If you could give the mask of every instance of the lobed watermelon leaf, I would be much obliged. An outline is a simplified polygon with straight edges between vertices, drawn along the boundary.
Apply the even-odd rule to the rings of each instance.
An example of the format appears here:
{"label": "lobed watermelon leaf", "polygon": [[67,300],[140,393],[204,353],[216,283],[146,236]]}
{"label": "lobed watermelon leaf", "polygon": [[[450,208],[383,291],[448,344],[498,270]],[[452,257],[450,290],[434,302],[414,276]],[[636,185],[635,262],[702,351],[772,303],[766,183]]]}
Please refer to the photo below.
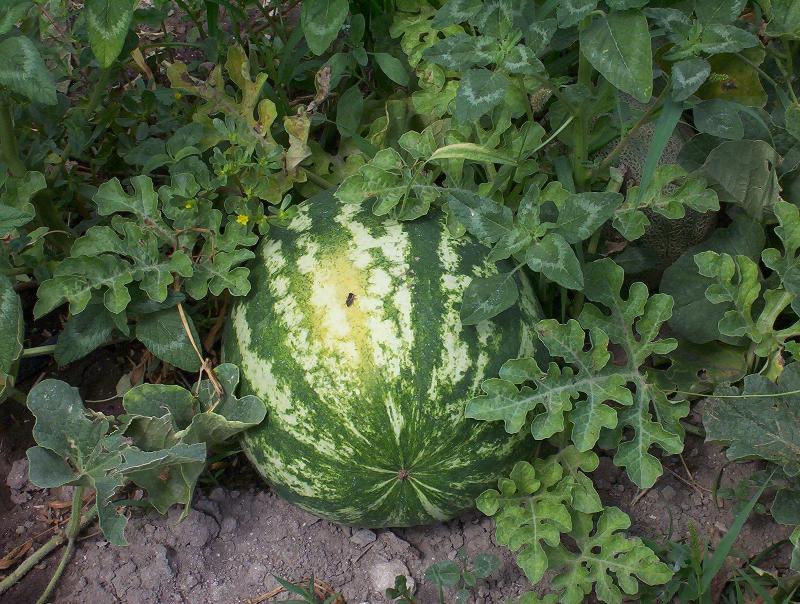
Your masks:
{"label": "lobed watermelon leaf", "polygon": [[127,414],[116,418],[87,410],[77,389],[58,380],[48,379],[37,384],[29,394],[27,404],[36,419],[33,435],[37,445],[27,450],[31,482],[46,489],[65,485],[86,486],[94,489],[100,527],[105,537],[116,546],[127,544],[124,534],[127,518],[117,510],[119,490],[130,481],[147,490],[148,501],[163,514],[174,504],[184,504],[188,510],[196,482],[204,466],[208,449],[261,422],[266,414],[266,406],[255,395],[236,399],[235,390],[239,380],[238,367],[221,364],[216,370],[220,394],[208,380],[201,381],[196,394],[175,385],[143,384],[128,391],[122,401]]}
{"label": "lobed watermelon leaf", "polygon": [[[509,477],[498,480],[498,488],[485,491],[476,502],[479,509],[495,519],[497,541],[517,553],[516,560],[531,582],[537,583],[549,568],[557,573],[550,586],[558,595],[558,601],[580,603],[593,589],[602,602],[622,602],[622,593],[636,595],[639,580],[650,585],[665,583],[672,575],[667,566],[659,561],[656,555],[637,538],[627,538],[618,532],[631,526],[628,516],[615,507],[604,508],[592,483],[586,473],[597,469],[599,459],[592,451],[580,452],[572,445],[551,456],[532,462],[517,462]],[[553,601],[554,594],[541,600],[528,594],[522,601],[526,602]],[[568,545],[561,535],[571,536],[574,546]]]}

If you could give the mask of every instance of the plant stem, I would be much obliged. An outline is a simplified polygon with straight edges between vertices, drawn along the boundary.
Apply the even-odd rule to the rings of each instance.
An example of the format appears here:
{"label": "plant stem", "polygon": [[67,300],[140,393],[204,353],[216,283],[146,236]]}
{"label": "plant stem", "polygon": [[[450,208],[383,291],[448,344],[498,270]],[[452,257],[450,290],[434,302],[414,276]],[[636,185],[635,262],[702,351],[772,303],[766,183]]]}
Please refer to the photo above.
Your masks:
{"label": "plant stem", "polygon": [[8,396],[9,397],[27,408],[27,399],[25,394],[21,391],[13,387],[7,387],[6,391]]}
{"label": "plant stem", "polygon": [[102,68],[99,76],[93,87],[92,92],[87,107],[87,116],[92,114],[96,108],[104,94],[106,94],[111,71],[110,68]]}
{"label": "plant stem", "polygon": [[11,267],[13,268],[4,269],[0,270],[0,274],[8,276],[12,276],[26,274],[31,270],[27,267]]}
{"label": "plant stem", "polygon": [[[587,103],[582,103],[577,110],[577,122],[575,132],[573,156],[573,172],[577,193],[585,190],[590,177],[586,167],[586,162],[588,158],[588,144],[587,140],[589,115],[587,115],[586,108]],[[584,54],[579,52],[578,75],[578,83],[589,91],[591,91],[592,68]],[[585,29],[591,21],[591,14],[580,23],[580,30]]]}
{"label": "plant stem", "polygon": [[176,4],[181,8],[194,23],[198,30],[198,33],[201,39],[206,39],[206,34],[199,19],[189,7],[184,0],[176,0]]}
{"label": "plant stem", "polygon": [[0,95],[0,156],[6,165],[12,176],[20,178],[26,174],[26,168],[20,157],[15,138],[11,109],[7,99]]}
{"label": "plant stem", "polygon": [[85,487],[79,486],[74,489],[72,503],[71,516],[65,532],[68,542],[61,559],[51,579],[36,604],[46,604],[49,600],[52,593],[57,583],[64,571],[75,550],[75,541],[81,529],[81,512],[83,492]]}
{"label": "plant stem", "polygon": [[[697,436],[703,438],[707,435],[703,427],[692,424],[686,421],[679,422],[686,432]],[[704,396],[698,393],[697,396]]]}
{"label": "plant stem", "polygon": [[310,182],[326,190],[330,189],[334,187],[334,185],[318,175],[308,170],[301,168]]}
{"label": "plant stem", "polygon": [[22,353],[22,358],[52,354],[53,354],[56,348],[55,343],[50,345],[46,345],[24,349]]}
{"label": "plant stem", "polygon": [[[67,532],[61,532],[53,537],[22,562],[13,572],[0,582],[0,596],[23,578],[31,569],[39,563],[50,553],[60,545],[67,539]],[[85,515],[81,517],[78,528],[78,532],[87,526],[97,516],[97,509],[94,505]]]}

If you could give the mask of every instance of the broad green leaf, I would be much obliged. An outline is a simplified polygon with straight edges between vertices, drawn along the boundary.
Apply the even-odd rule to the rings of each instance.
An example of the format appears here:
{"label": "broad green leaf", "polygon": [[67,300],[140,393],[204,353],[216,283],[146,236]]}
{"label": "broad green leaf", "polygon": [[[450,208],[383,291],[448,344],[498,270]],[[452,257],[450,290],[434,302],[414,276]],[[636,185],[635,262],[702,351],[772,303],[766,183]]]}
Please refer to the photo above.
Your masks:
{"label": "broad green leaf", "polygon": [[86,256],[90,257],[99,256],[108,252],[120,255],[131,261],[133,275],[141,288],[152,300],[162,302],[167,298],[168,288],[173,284],[177,276],[186,277],[192,276],[193,269],[191,260],[182,250],[178,250],[167,256],[161,252],[159,239],[152,230],[144,228],[134,221],[121,219],[113,221],[115,229],[105,226],[90,227],[84,236],[75,241],[71,250],[72,257]]}
{"label": "broad green leaf", "polygon": [[54,355],[57,363],[61,366],[83,357],[97,348],[111,342],[112,333],[116,327],[115,317],[101,304],[90,304],[84,311],[69,318],[59,336]]}
{"label": "broad green leaf", "polygon": [[336,119],[336,125],[338,130],[341,135],[346,137],[355,135],[361,123],[363,107],[363,96],[358,86],[354,85],[346,90],[341,96],[337,104]]}
{"label": "broad green leaf", "polygon": [[510,359],[502,365],[499,373],[501,380],[506,380],[514,384],[521,384],[527,380],[532,380],[540,376],[542,372],[534,358],[528,357],[523,357],[515,359]]}
{"label": "broad green leaf", "polygon": [[[146,315],[140,318],[136,326],[135,335],[156,357],[181,369],[192,372],[199,370],[200,366],[200,360],[191,344],[177,309],[172,308]],[[200,340],[189,316],[185,315],[195,342],[199,347]]]}
{"label": "broad green leaf", "polygon": [[580,50],[593,66],[615,87],[629,94],[641,102],[648,102],[652,94],[653,78],[651,40],[646,17],[639,11],[629,11],[594,17],[589,26],[580,32]]}
{"label": "broad green leaf", "polygon": [[[132,437],[136,446],[170,450],[172,454],[165,472],[163,461],[156,467],[129,473],[132,480],[148,490],[149,499],[162,514],[173,504],[190,504],[197,478],[202,470],[206,447],[216,445],[260,423],[266,415],[266,408],[263,402],[255,396],[236,397],[235,391],[239,381],[238,367],[223,363],[213,370],[223,393],[218,395],[208,379],[201,381],[196,398],[188,390],[175,386],[145,384],[134,388],[124,395],[123,405],[130,415],[126,435]],[[197,457],[177,457],[174,453],[179,445],[197,452]]]}
{"label": "broad green leaf", "polygon": [[440,29],[449,25],[460,24],[473,18],[481,8],[483,3],[481,0],[447,0],[436,12],[431,25]]}
{"label": "broad green leaf", "polygon": [[478,497],[476,505],[483,513],[495,517],[496,541],[517,553],[516,560],[532,584],[538,582],[547,569],[562,570],[556,561],[572,553],[561,542],[561,535],[576,530],[574,519],[581,519],[584,514],[588,517],[602,510],[602,504],[592,483],[585,473],[596,469],[599,462],[597,455],[590,451],[582,453],[570,446],[545,459],[538,459],[532,464],[522,461],[515,464],[508,478],[500,478],[497,489],[487,490]]}
{"label": "broad green leaf", "polygon": [[14,386],[16,378],[16,364],[23,350],[24,324],[21,301],[10,279],[0,274],[0,403],[4,400],[6,391]]}
{"label": "broad green leaf", "polygon": [[522,45],[517,45],[505,56],[502,63],[502,67],[510,73],[518,75],[534,75],[545,73],[545,67],[535,54],[534,50]]}
{"label": "broad green leaf", "polygon": [[516,282],[513,273],[503,273],[487,277],[474,277],[464,292],[460,313],[461,323],[465,325],[474,325],[491,318],[515,304],[519,294]]}
{"label": "broad green leaf", "polygon": [[33,436],[38,445],[49,450],[65,459],[69,459],[75,464],[74,470],[79,473],[87,469],[85,465],[90,459],[98,443],[107,433],[110,424],[104,419],[90,420],[87,416],[78,389],[58,380],[46,379],[32,388],[28,396],[27,405],[36,420],[33,431]]}
{"label": "broad green leaf", "polygon": [[[334,194],[337,199],[348,204],[361,204],[371,199],[376,199],[373,209],[374,214],[380,216],[390,214],[402,200],[406,198],[406,206],[415,206],[421,213],[415,217],[426,213],[430,205],[439,195],[439,188],[431,185],[432,175],[420,174],[414,175],[401,156],[394,148],[388,147],[377,152],[370,162],[359,167],[357,172],[344,179]],[[412,219],[416,216],[398,216],[399,219]]]}
{"label": "broad green leaf", "polygon": [[463,123],[475,120],[488,113],[497,106],[502,103],[505,98],[509,82],[507,77],[499,72],[493,72],[486,69],[470,69],[463,76],[456,95],[454,117],[458,122]]}
{"label": "broad green leaf", "polygon": [[584,282],[582,269],[573,249],[561,234],[554,232],[550,232],[542,239],[529,247],[525,255],[525,261],[531,269],[542,274],[549,279],[560,285],[569,289],[579,290],[583,289]]}
{"label": "broad green leaf", "polygon": [[704,58],[688,58],[673,65],[671,73],[672,79],[672,98],[676,101],[684,101],[697,91],[703,84],[709,76],[711,72],[711,66]]}
{"label": "broad green leaf", "polygon": [[597,0],[565,0],[557,3],[557,15],[559,27],[564,28],[572,27],[577,25],[597,7]]}
{"label": "broad green leaf", "polygon": [[507,232],[499,238],[487,257],[492,261],[504,260],[528,248],[534,240],[532,233],[526,229],[519,226],[514,226],[511,231]]}
{"label": "broad green leaf", "polygon": [[56,103],[56,89],[53,79],[36,46],[27,36],[17,35],[0,41],[0,87],[4,87],[10,91],[20,95],[35,103],[51,105]]}
{"label": "broad green leaf", "polygon": [[587,192],[576,194],[570,194],[559,207],[556,223],[558,233],[562,235],[568,243],[577,243],[588,239],[608,220],[612,217],[623,200],[621,194],[610,192]]}
{"label": "broad green leaf", "polygon": [[[678,347],[670,354],[671,364],[668,370],[657,374],[660,386],[666,391],[675,389],[687,392],[696,392],[700,393],[712,391],[719,384],[737,382],[747,374],[746,349],[725,344],[717,341],[705,344],[695,344],[685,340],[679,340]],[[675,395],[683,398],[687,395]]]}
{"label": "broad green leaf", "polygon": [[302,3],[300,16],[301,26],[307,43],[311,51],[316,55],[321,55],[326,52],[331,44],[336,38],[347,17],[349,6],[348,0],[309,0]]}
{"label": "broad green leaf", "polygon": [[82,312],[90,302],[94,290],[101,290],[103,294],[103,302],[108,310],[114,314],[121,313],[132,299],[127,286],[134,280],[132,265],[110,254],[103,254],[98,256],[67,257],[55,269],[53,277],[41,283],[37,292],[37,301],[34,307],[34,316],[38,318],[50,312],[64,302],[69,302],[71,314],[76,315]]}
{"label": "broad green leaf", "polygon": [[738,19],[748,0],[729,0],[722,2],[697,2],[694,7],[696,16],[699,22],[704,25],[714,23],[729,24]]}
{"label": "broad green leaf", "polygon": [[557,29],[557,20],[553,18],[531,21],[525,30],[525,41],[528,48],[538,55],[544,51],[550,43]]}
{"label": "broad green leaf", "polygon": [[766,52],[759,46],[751,49],[746,49],[739,53],[715,55],[708,58],[712,73],[721,74],[727,77],[708,78],[697,92],[697,96],[704,99],[710,99],[717,98],[735,102],[745,106],[760,108],[766,104],[768,98],[756,66],[764,62]]}
{"label": "broad green leaf", "polygon": [[449,36],[438,42],[422,54],[423,58],[435,65],[440,65],[446,69],[463,72],[472,67],[483,67],[496,62],[498,58],[497,54],[498,40],[488,36],[471,36],[467,34],[460,34],[453,36]]}
{"label": "broad green leaf", "polygon": [[[124,528],[127,521],[126,517],[118,514],[110,501],[115,492],[125,482],[115,471],[122,461],[122,452],[126,446],[119,434],[107,434],[110,425],[106,419],[89,420],[78,390],[58,380],[48,379],[36,385],[29,393],[27,403],[31,412],[36,418],[33,435],[38,446],[29,449],[29,472],[32,480],[42,480],[42,486],[57,484],[85,485],[95,489],[100,527],[107,539],[115,545],[125,545]],[[68,470],[73,473],[68,480]]]}
{"label": "broad green leaf", "polygon": [[757,47],[760,43],[757,37],[751,33],[737,26],[713,23],[703,27],[701,36],[700,45],[703,52],[712,55],[716,55],[724,53],[736,53],[751,47]]}
{"label": "broad green leaf", "polygon": [[435,585],[442,586],[452,586],[457,585],[461,578],[461,570],[457,564],[452,561],[447,560],[435,563],[425,570],[425,579]]}
{"label": "broad green leaf", "polygon": [[35,217],[36,211],[31,201],[34,195],[47,187],[43,173],[30,171],[20,178],[6,176],[3,183],[3,176],[0,176],[0,186],[4,185],[3,198],[0,204],[0,237],[4,237],[19,228],[29,223]]}
{"label": "broad green leaf", "polygon": [[789,488],[781,488],[776,494],[770,509],[772,515],[775,521],[780,524],[789,525],[800,525],[800,492]]}
{"label": "broad green leaf", "polygon": [[379,52],[373,55],[377,64],[381,69],[392,81],[401,86],[409,86],[409,76],[408,72],[400,60],[388,53]]}
{"label": "broad green leaf", "polygon": [[87,0],[84,7],[88,32],[89,41],[93,52],[102,69],[110,67],[121,52],[130,27],[135,7],[139,0]]}
{"label": "broad green leaf", "polygon": [[241,432],[262,422],[267,412],[264,403],[254,395],[249,395],[239,398],[235,394],[240,379],[239,368],[231,364],[221,364],[214,369],[215,375],[223,390],[221,396],[217,393],[209,380],[202,381],[197,396],[204,411],[195,415],[187,429],[179,434],[184,442],[203,442],[216,446]]}
{"label": "broad green leaf", "polygon": [[62,456],[45,447],[35,446],[29,448],[26,453],[29,464],[29,478],[32,483],[42,488],[56,488],[68,484],[76,479],[75,471]]}
{"label": "broad green leaf", "polygon": [[749,216],[756,220],[760,220],[765,210],[771,207],[778,197],[779,189],[775,167],[779,160],[777,152],[765,141],[741,140],[724,142],[710,152],[703,166],[703,173],[716,188],[720,196],[720,200],[741,206]]}
{"label": "broad green leaf", "polygon": [[461,159],[480,162],[485,162],[499,164],[515,164],[517,160],[495,149],[488,148],[475,143],[465,142],[463,143],[455,143],[438,148],[430,156],[429,161],[444,159]]}
{"label": "broad green leaf", "polygon": [[786,129],[796,140],[800,141],[800,103],[793,103],[785,110],[785,121]]}
{"label": "broad green leaf", "polygon": [[484,578],[488,577],[497,571],[500,567],[500,560],[496,555],[485,553],[478,553],[472,561],[472,569],[477,578]]}
{"label": "broad green leaf", "polygon": [[0,13],[0,35],[4,35],[8,33],[13,29],[17,22],[21,20],[28,13],[29,9],[33,6],[33,2],[25,0],[6,0],[3,4],[2,13]]}
{"label": "broad green leaf", "polygon": [[727,386],[718,387],[712,396],[707,399],[703,420],[708,439],[728,446],[726,453],[730,460],[755,459],[764,459],[780,465],[788,476],[797,476],[800,472],[800,432],[796,428],[800,419],[800,394],[781,394],[800,390],[800,363],[789,363],[775,382],[759,374],[746,376],[742,388]]}
{"label": "broad green leaf", "polygon": [[718,99],[711,99],[702,102],[695,106],[693,110],[694,123],[698,132],[704,132],[723,139],[738,140],[742,139],[744,135],[744,128],[740,114],[740,104]]}
{"label": "broad green leaf", "polygon": [[179,504],[189,505],[191,501],[197,479],[204,468],[207,450],[206,443],[197,443],[193,444],[177,443],[170,449],[125,456],[128,467],[122,468],[133,482],[148,491],[148,500],[160,513],[165,514],[172,505]]}
{"label": "broad green leaf", "polygon": [[[189,391],[177,385],[153,384],[141,384],[126,392],[123,398],[122,404],[125,410],[132,418],[141,417],[149,417],[156,418],[168,415],[169,424],[173,432],[177,432],[188,427],[195,413],[200,411],[198,399]],[[136,438],[135,420],[129,423],[126,433]]]}
{"label": "broad green leaf", "polygon": [[771,17],[767,25],[766,32],[768,36],[775,37],[784,37],[796,40],[800,38],[800,5],[794,0],[771,0],[770,4],[771,8]]}
{"label": "broad green leaf", "polygon": [[446,190],[450,210],[467,229],[473,235],[480,241],[490,244],[495,242],[501,237],[511,231],[513,226],[513,218],[511,209],[473,192],[461,190]]}
{"label": "broad green leaf", "polygon": [[664,273],[660,286],[660,291],[671,296],[675,302],[673,315],[669,322],[670,328],[675,334],[691,342],[700,344],[722,339],[731,343],[738,343],[736,339],[726,338],[719,333],[717,325],[731,305],[713,304],[704,295],[712,280],[700,274],[694,260],[696,255],[707,250],[711,250],[736,256],[743,255],[756,260],[764,246],[764,232],[760,225],[744,216],[740,216],[727,228],[718,229],[708,240],[689,249],[671,266]]}
{"label": "broad green leaf", "polygon": [[400,47],[408,59],[410,65],[415,68],[421,63],[423,51],[436,44],[440,39],[440,32],[447,36],[463,33],[463,29],[456,25],[446,25],[434,24],[433,19],[437,11],[433,7],[417,3],[407,12],[398,11],[389,29],[390,35],[394,38],[400,38]]}
{"label": "broad green leaf", "polygon": [[426,160],[436,151],[437,143],[431,128],[425,128],[422,132],[410,131],[403,134],[398,140],[398,144],[416,160]]}

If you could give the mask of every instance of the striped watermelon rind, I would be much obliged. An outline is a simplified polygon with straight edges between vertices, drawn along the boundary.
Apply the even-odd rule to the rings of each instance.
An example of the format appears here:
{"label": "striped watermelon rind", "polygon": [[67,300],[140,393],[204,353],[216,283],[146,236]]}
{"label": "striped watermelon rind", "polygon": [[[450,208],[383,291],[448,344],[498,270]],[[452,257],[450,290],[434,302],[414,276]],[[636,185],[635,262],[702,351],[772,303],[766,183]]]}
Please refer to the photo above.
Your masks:
{"label": "striped watermelon rind", "polygon": [[365,208],[340,203],[328,192],[305,202],[287,229],[275,229],[260,245],[251,273],[252,291],[234,306],[223,346],[225,359],[242,367],[242,394],[257,394],[268,404],[268,420],[243,436],[243,447],[251,462],[285,499],[314,514],[341,523],[368,527],[407,526],[445,520],[473,504],[474,498],[525,454],[525,435],[508,435],[500,423],[464,419],[465,402],[479,392],[481,381],[497,374],[504,360],[534,353],[535,336],[532,328],[540,313],[525,278],[521,275],[522,303],[477,326],[462,326],[459,317],[462,295],[472,277],[494,275],[499,268],[486,260],[486,248],[467,238],[452,238],[444,226],[443,218],[433,214],[412,222],[382,221]]}

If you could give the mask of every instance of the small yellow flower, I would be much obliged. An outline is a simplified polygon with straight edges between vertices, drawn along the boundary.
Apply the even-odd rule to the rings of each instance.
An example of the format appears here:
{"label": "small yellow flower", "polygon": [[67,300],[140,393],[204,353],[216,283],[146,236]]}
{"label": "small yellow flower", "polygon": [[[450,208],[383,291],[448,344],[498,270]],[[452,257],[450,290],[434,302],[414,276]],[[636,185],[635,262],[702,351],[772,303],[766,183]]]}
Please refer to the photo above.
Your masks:
{"label": "small yellow flower", "polygon": [[242,225],[247,225],[249,221],[249,215],[239,214],[236,219],[236,222]]}
{"label": "small yellow flower", "polygon": [[183,97],[182,93],[178,92],[175,92],[174,94],[174,98],[177,100],[179,100]]}
{"label": "small yellow flower", "polygon": [[191,209],[195,206],[194,205],[191,201],[187,201],[184,205],[184,208],[187,209]]}

